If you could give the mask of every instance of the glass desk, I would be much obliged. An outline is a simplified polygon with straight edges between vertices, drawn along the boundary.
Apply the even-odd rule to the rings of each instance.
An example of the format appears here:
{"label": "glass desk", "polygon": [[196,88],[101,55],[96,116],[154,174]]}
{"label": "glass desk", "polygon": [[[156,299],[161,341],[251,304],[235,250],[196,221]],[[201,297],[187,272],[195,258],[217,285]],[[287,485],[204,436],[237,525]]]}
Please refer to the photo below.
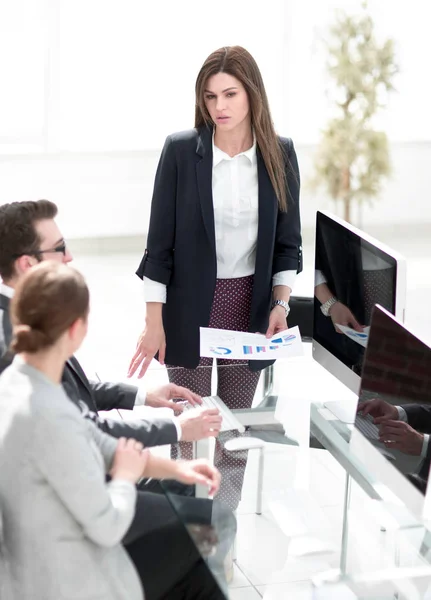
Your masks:
{"label": "glass desk", "polygon": [[[256,600],[261,597],[270,599],[291,597],[300,599],[341,598],[425,598],[431,579],[429,560],[430,536],[422,518],[423,498],[401,478],[396,495],[391,490],[395,471],[361,435],[356,431],[350,445],[339,433],[322,401],[312,402],[326,386],[321,381],[322,373],[310,374],[310,363],[293,362],[282,366],[284,378],[255,408],[234,411],[238,419],[249,429],[245,435],[267,440],[264,450],[263,500],[261,513],[256,515],[259,471],[259,449],[250,451],[241,500],[235,518],[218,498],[214,499],[212,523],[203,523],[183,508],[177,496],[166,490],[169,501],[217,581],[226,598]],[[145,383],[149,389],[167,382],[166,373],[159,369],[148,372]],[[224,477],[235,481],[235,468],[224,470]],[[121,416],[128,419],[130,411],[121,411]],[[313,379],[317,382],[315,388],[308,387]],[[295,377],[303,383],[294,386]]]}
{"label": "glass desk", "polygon": [[[252,587],[265,598],[283,598],[283,590],[298,590],[298,598],[407,598],[425,598],[431,582],[431,567],[428,561],[430,545],[426,527],[414,514],[393,497],[385,486],[359,459],[363,448],[353,443],[351,449],[326,420],[318,406],[311,404],[311,429],[328,451],[268,443],[265,450],[265,464],[272,464],[264,479],[262,515],[255,514],[255,490],[248,489],[236,515],[236,522],[216,497],[213,502],[218,514],[210,526],[193,523],[193,515],[183,513],[180,499],[167,491],[170,502],[217,581],[226,598],[254,598]],[[246,475],[245,486],[251,488],[256,481],[257,459],[250,456],[249,471]],[[336,506],[325,506],[325,482],[340,499]],[[253,584],[246,595],[244,578]],[[337,476],[328,477],[332,468]],[[237,586],[244,586],[240,596]]]}

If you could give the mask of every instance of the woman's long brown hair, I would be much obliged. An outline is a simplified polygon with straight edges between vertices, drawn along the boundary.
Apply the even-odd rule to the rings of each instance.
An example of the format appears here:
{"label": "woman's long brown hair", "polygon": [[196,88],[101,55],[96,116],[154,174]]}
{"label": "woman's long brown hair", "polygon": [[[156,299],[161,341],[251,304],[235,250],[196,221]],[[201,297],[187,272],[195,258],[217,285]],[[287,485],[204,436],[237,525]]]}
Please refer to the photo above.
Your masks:
{"label": "woman's long brown hair", "polygon": [[220,72],[227,73],[240,81],[248,94],[250,108],[251,124],[270,179],[278,200],[280,210],[287,211],[286,161],[288,162],[274,128],[270,113],[269,105],[262,77],[256,62],[249,52],[240,46],[230,46],[221,48],[212,53],[205,61],[198,75],[195,88],[196,95],[195,128],[213,124],[204,102],[204,91],[209,78]]}

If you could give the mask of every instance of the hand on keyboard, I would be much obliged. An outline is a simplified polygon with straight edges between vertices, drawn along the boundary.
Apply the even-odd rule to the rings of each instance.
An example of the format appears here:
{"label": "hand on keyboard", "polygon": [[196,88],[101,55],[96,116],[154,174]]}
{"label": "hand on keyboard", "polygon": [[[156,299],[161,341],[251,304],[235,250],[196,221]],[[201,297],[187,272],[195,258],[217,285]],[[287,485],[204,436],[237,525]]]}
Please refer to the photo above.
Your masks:
{"label": "hand on keyboard", "polygon": [[379,398],[375,398],[367,401],[359,401],[357,411],[362,414],[363,417],[370,415],[373,419],[374,424],[379,425],[389,420],[397,420],[399,417],[398,411],[396,407]]}
{"label": "hand on keyboard", "polygon": [[[206,396],[201,399],[203,408],[211,409],[215,409],[221,414],[221,428],[218,430],[222,432],[236,430],[243,433],[245,429],[243,425],[233,413],[222,401],[218,396]],[[183,410],[186,411],[194,408],[187,402],[183,404]]]}
{"label": "hand on keyboard", "polygon": [[202,405],[202,400],[199,395],[196,394],[186,388],[170,383],[154,390],[146,393],[145,405],[157,408],[160,407],[166,407],[182,413],[184,402],[174,401],[177,399],[181,399],[186,401],[187,405],[194,406]]}
{"label": "hand on keyboard", "polygon": [[217,437],[220,431],[222,422],[222,418],[219,411],[215,408],[191,408],[187,410],[188,406],[186,404],[184,412],[178,417],[182,430],[181,441],[196,441],[210,437]]}
{"label": "hand on keyboard", "polygon": [[373,417],[369,414],[365,416],[365,417],[358,413],[355,420],[355,426],[366,438],[374,440],[379,440],[379,431],[378,427],[374,424]]}

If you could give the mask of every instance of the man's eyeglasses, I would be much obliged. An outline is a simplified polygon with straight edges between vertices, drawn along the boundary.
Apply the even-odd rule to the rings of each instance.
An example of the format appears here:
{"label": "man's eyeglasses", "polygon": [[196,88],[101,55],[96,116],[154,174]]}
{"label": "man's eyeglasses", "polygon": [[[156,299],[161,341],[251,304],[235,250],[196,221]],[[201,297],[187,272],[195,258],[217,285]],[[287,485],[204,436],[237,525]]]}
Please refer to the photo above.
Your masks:
{"label": "man's eyeglasses", "polygon": [[62,243],[58,245],[51,249],[33,251],[25,252],[20,254],[16,254],[12,257],[15,258],[19,258],[22,256],[33,256],[37,257],[42,254],[47,253],[62,253],[64,257],[65,256],[66,256],[67,249],[66,244],[67,243],[63,242]]}

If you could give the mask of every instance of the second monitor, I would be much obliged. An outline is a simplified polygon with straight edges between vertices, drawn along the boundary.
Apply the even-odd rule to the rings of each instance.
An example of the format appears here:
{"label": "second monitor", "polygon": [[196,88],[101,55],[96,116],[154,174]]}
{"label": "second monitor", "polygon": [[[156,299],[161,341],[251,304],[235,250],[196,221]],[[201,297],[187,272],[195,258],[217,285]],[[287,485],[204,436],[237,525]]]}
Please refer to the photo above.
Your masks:
{"label": "second monitor", "polygon": [[372,310],[375,304],[379,304],[404,322],[406,291],[406,261],[401,255],[384,244],[344,221],[328,213],[318,211],[316,225],[315,282],[314,296],[313,357],[318,362],[353,392],[358,395],[364,353],[367,341]]}

